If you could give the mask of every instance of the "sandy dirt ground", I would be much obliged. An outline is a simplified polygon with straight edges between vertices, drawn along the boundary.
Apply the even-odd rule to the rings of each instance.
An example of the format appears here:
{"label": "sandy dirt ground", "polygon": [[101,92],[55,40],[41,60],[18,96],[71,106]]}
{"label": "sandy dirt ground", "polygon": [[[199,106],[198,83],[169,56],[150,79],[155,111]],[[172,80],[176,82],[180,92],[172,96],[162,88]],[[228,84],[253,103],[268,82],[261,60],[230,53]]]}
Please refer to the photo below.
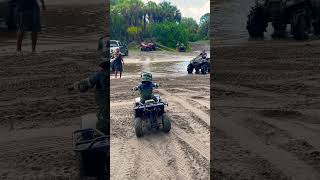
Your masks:
{"label": "sandy dirt ground", "polygon": [[97,69],[97,61],[99,57],[96,52],[98,37],[104,35],[105,24],[103,20],[105,16],[103,4],[97,5],[52,5],[48,4],[47,11],[43,13],[43,30],[39,37],[38,53],[30,54],[30,42],[28,37],[24,42],[22,54],[15,54],[15,38],[1,34],[0,49],[0,89],[1,93],[0,100],[0,179],[16,180],[23,179],[37,179],[41,180],[54,179],[78,179],[77,164],[72,148],[72,132],[80,128],[81,116],[88,114],[95,113],[97,109],[94,99],[93,91],[83,94],[67,91],[67,85],[88,76]]}
{"label": "sandy dirt ground", "polygon": [[211,83],[211,95],[213,99],[213,104],[211,117],[214,125],[211,160],[212,166],[212,177],[217,180],[226,179],[235,179],[239,180],[252,179],[308,179],[313,180],[320,179],[320,116],[319,105],[320,95],[319,42],[315,36],[312,40],[305,42],[295,42],[290,38],[283,40],[271,40],[267,32],[265,40],[257,41],[249,40],[245,28],[246,17],[251,1],[245,1],[231,0],[213,5],[216,13],[213,25],[215,35],[214,64],[214,70]]}
{"label": "sandy dirt ground", "polygon": [[[210,112],[209,75],[188,75],[186,72],[187,60],[198,53],[170,53],[156,52],[148,53],[132,52],[130,56],[125,58],[125,73],[122,79],[111,78],[111,179],[209,179],[210,139],[210,134],[209,130],[210,124]],[[140,95],[130,90],[139,83],[139,75],[144,69],[153,72],[155,82],[160,84],[161,87],[154,92],[160,94],[162,99],[166,100],[170,104],[166,109],[166,113],[170,117],[172,124],[172,129],[168,134],[158,131],[147,132],[143,137],[137,139],[134,129],[134,118],[133,105],[134,99]],[[170,59],[175,61],[168,63]]]}

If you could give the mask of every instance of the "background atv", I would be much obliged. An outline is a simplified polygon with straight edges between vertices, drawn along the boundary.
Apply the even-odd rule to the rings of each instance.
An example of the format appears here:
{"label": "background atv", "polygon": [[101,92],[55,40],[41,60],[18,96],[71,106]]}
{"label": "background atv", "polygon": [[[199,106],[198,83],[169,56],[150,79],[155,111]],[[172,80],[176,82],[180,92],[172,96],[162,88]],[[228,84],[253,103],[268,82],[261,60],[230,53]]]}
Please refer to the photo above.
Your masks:
{"label": "background atv", "polygon": [[255,6],[251,8],[250,12],[248,16],[247,25],[247,29],[250,37],[255,38],[263,38],[265,32],[269,22],[271,22],[273,27],[274,31],[272,35],[273,38],[284,37],[286,34],[286,30],[287,24],[291,24],[291,33],[296,40],[303,40],[308,39],[308,35],[312,27],[314,34],[319,35],[320,33],[320,0],[264,0],[262,1],[256,1]]}
{"label": "background atv", "polygon": [[200,55],[190,61],[189,65],[187,66],[187,70],[188,74],[192,74],[193,72],[194,69],[195,71],[195,73],[198,74],[201,72],[203,74],[211,73],[210,72],[210,58],[205,58],[205,59]]}
{"label": "background atv", "polygon": [[186,50],[185,46],[178,46],[177,48],[178,52],[186,52]]}
{"label": "background atv", "polygon": [[161,128],[163,132],[167,133],[169,132],[171,128],[171,124],[170,120],[165,113],[164,106],[169,105],[161,100],[159,95],[155,95],[158,101],[156,102],[153,100],[146,100],[144,104],[140,103],[140,98],[136,98],[135,101],[134,105],[135,123],[135,132],[137,137],[139,137],[143,136],[144,132],[144,127],[147,127],[148,130],[155,129],[159,129]]}
{"label": "background atv", "polygon": [[16,28],[16,0],[0,0],[0,29],[11,30],[15,30]]}
{"label": "background atv", "polygon": [[142,51],[155,51],[156,49],[156,45],[153,43],[147,43],[147,44],[142,42],[140,45],[141,52]]}

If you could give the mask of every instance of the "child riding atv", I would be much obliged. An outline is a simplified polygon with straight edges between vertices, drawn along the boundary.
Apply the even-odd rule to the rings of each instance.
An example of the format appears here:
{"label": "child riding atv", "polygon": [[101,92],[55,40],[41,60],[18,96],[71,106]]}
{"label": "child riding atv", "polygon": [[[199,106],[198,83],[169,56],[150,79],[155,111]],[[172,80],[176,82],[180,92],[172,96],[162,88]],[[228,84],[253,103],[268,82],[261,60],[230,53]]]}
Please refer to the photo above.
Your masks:
{"label": "child riding atv", "polygon": [[153,89],[159,87],[159,85],[155,83],[152,82],[152,74],[148,72],[143,72],[141,75],[141,83],[137,86],[132,89],[136,91],[139,90],[140,92],[140,102],[144,104],[146,100],[152,99],[156,102],[158,101],[156,97],[153,94]]}

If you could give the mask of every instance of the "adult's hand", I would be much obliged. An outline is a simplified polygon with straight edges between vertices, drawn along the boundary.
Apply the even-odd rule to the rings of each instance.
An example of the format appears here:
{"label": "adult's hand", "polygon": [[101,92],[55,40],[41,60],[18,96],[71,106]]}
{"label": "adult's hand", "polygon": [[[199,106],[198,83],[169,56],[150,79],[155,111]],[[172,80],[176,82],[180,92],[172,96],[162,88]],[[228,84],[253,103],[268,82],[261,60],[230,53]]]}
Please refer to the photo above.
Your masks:
{"label": "adult's hand", "polygon": [[45,5],[44,0],[40,0],[42,6],[42,10],[46,11],[44,10],[46,10],[46,6]]}

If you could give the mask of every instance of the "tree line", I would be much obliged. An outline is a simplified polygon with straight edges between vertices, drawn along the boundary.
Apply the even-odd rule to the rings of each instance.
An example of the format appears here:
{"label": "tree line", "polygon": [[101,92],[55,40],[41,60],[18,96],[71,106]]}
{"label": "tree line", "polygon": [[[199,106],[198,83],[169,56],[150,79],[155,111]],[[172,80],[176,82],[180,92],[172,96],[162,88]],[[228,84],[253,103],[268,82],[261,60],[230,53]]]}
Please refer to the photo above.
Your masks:
{"label": "tree line", "polygon": [[158,4],[152,1],[145,3],[140,0],[110,0],[110,15],[111,25],[110,29],[111,38],[121,40],[126,42],[139,41],[137,42],[143,41],[146,39],[153,39],[168,47],[175,48],[177,43],[182,43],[188,46],[188,42],[192,42],[209,38],[210,13],[207,13],[202,16],[199,24],[192,18],[182,17],[180,10],[169,2],[167,1],[163,1]]}

